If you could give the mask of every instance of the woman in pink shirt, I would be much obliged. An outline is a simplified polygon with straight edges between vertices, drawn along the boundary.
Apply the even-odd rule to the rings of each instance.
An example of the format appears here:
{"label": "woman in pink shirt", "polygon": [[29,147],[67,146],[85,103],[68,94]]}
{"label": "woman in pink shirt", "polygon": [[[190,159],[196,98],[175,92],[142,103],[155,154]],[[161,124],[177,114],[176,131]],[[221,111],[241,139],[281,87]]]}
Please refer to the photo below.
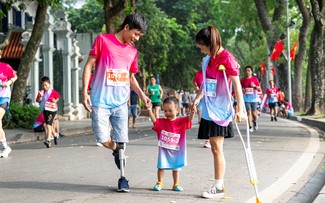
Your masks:
{"label": "woman in pink shirt", "polygon": [[[197,105],[202,97],[204,99],[201,122],[199,129],[199,139],[210,139],[211,149],[214,159],[214,167],[215,171],[214,175],[215,179],[212,188],[207,191],[202,193],[202,197],[207,198],[222,198],[224,195],[223,189],[225,169],[226,164],[223,149],[224,138],[227,134],[228,126],[232,119],[233,115],[232,102],[229,98],[227,89],[230,90],[233,84],[238,106],[238,111],[235,116],[236,120],[239,122],[244,119],[243,107],[244,107],[242,90],[239,77],[239,66],[233,55],[222,47],[221,37],[219,31],[214,26],[210,26],[201,30],[200,30],[196,36],[196,43],[202,53],[208,55],[204,59],[202,65],[203,79],[203,83],[197,96],[193,102],[193,105]],[[225,67],[226,81],[224,77],[223,72],[218,69],[221,64]]]}

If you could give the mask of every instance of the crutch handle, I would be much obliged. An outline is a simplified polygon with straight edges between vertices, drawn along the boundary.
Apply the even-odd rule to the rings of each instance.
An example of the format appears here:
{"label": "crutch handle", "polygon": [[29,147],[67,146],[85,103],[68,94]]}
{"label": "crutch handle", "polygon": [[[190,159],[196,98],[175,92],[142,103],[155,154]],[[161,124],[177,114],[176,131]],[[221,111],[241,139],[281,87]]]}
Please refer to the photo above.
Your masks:
{"label": "crutch handle", "polygon": [[226,69],[224,65],[221,64],[221,66],[220,64],[218,69],[221,71],[225,71],[225,69]]}

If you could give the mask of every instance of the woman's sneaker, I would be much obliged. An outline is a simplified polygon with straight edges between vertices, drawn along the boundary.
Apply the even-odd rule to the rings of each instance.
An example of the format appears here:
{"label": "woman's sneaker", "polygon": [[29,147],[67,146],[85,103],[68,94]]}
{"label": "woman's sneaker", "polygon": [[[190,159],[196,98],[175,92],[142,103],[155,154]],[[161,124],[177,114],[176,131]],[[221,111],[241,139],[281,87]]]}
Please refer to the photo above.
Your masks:
{"label": "woman's sneaker", "polygon": [[156,191],[159,191],[163,189],[164,185],[162,182],[157,182],[155,186],[152,188]]}
{"label": "woman's sneaker", "polygon": [[211,148],[210,140],[208,138],[205,142],[204,147],[205,148]]}
{"label": "woman's sneaker", "polygon": [[1,158],[7,158],[12,150],[11,149],[8,145],[0,155]]}
{"label": "woman's sneaker", "polygon": [[216,188],[217,187],[214,187],[210,189],[206,192],[203,192],[202,195],[203,198],[207,198],[211,199],[216,198],[220,198],[224,197],[224,191]]}

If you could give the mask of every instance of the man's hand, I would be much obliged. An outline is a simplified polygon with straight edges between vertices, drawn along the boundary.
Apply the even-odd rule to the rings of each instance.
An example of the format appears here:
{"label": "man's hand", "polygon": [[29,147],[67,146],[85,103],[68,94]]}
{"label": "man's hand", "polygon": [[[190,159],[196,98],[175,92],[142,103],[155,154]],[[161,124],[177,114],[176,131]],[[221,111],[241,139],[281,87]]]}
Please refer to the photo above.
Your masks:
{"label": "man's hand", "polygon": [[88,94],[83,94],[83,96],[82,103],[85,109],[89,112],[93,111],[91,109],[91,104],[92,106],[91,102],[90,97]]}

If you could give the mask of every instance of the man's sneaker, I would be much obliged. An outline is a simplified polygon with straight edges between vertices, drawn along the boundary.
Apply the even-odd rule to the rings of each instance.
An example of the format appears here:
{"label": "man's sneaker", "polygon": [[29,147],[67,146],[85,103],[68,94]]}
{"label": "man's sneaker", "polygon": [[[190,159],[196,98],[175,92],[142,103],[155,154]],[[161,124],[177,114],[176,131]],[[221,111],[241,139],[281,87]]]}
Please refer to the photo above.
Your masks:
{"label": "man's sneaker", "polygon": [[254,130],[258,131],[256,130],[258,130],[258,126],[257,122],[254,122]]}
{"label": "man's sneaker", "polygon": [[158,181],[154,187],[152,188],[156,191],[159,191],[163,189],[164,185],[163,183]]}
{"label": "man's sneaker", "polygon": [[1,158],[7,158],[12,150],[11,149],[9,146],[8,147],[7,146],[1,154]]}
{"label": "man's sneaker", "polygon": [[47,140],[45,142],[44,140],[44,145],[48,148],[52,147],[51,146],[51,141]]}
{"label": "man's sneaker", "polygon": [[277,121],[277,117],[274,117],[274,120]]}
{"label": "man's sneaker", "polygon": [[271,121],[273,121],[273,117],[271,117]]}
{"label": "man's sneaker", "polygon": [[57,145],[58,143],[58,139],[59,135],[54,135],[54,144]]}
{"label": "man's sneaker", "polygon": [[216,188],[217,187],[214,187],[210,189],[206,192],[203,192],[202,195],[203,198],[207,198],[211,199],[216,198],[220,198],[224,197],[224,191]]}
{"label": "man's sneaker", "polygon": [[249,128],[249,132],[254,132],[253,128],[250,126]]}
{"label": "man's sneaker", "polygon": [[129,187],[128,180],[126,180],[126,178],[122,176],[118,181],[118,190],[116,191],[121,192],[129,192]]}
{"label": "man's sneaker", "polygon": [[208,138],[205,142],[204,147],[205,148],[211,148],[211,145],[209,140]]}

